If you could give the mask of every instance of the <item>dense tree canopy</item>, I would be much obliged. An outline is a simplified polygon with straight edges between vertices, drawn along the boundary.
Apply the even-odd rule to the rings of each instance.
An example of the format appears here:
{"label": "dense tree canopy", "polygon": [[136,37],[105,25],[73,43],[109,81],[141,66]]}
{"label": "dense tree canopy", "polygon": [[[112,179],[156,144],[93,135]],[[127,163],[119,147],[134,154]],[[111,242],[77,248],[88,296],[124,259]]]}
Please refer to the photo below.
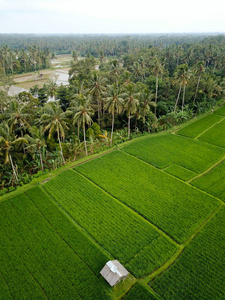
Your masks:
{"label": "dense tree canopy", "polygon": [[[0,91],[0,175],[1,187],[4,191],[27,182],[36,173],[55,168],[74,159],[78,156],[86,155],[106,148],[133,137],[138,133],[153,132],[168,128],[211,108],[224,97],[225,75],[225,36],[175,35],[161,36],[157,35],[123,36],[84,36],[30,36],[0,35],[0,83],[3,87]],[[12,75],[18,73],[39,70],[50,66],[52,56],[51,52],[63,53],[67,52],[71,53],[71,64],[69,72],[69,84],[65,86],[58,86],[52,79],[40,89],[36,86],[30,89],[30,93],[24,92],[13,98],[7,95],[9,86],[13,84]],[[83,55],[85,59],[77,59]]]}

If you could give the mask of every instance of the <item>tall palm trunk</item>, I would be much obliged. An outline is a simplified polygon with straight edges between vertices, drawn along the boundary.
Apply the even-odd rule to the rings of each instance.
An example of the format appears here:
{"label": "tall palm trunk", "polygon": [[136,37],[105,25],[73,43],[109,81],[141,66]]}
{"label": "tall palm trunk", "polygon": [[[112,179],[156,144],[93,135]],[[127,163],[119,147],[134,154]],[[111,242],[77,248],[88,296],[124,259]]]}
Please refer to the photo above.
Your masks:
{"label": "tall palm trunk", "polygon": [[77,123],[78,127],[77,131],[78,129],[78,141],[80,142],[79,132],[80,130],[80,125],[78,121],[78,125]]}
{"label": "tall palm trunk", "polygon": [[179,90],[177,98],[174,109],[174,114],[176,111],[177,105],[179,100],[181,89],[181,83],[179,89]]}
{"label": "tall palm trunk", "polygon": [[201,74],[198,79],[198,81],[195,94],[193,102],[194,105],[195,103],[195,102],[198,90],[200,82],[201,76]]}
{"label": "tall palm trunk", "polygon": [[157,73],[156,80],[156,87],[155,100],[155,105],[156,103],[154,110],[155,116],[156,118],[156,108],[157,102],[158,88],[158,75]]}
{"label": "tall palm trunk", "polygon": [[14,176],[15,176],[16,181],[18,181],[18,179],[14,165],[10,154],[9,153],[9,157],[12,168]]}
{"label": "tall palm trunk", "polygon": [[98,124],[100,127],[100,110],[101,112],[100,100],[98,96],[97,96],[98,110]]}
{"label": "tall palm trunk", "polygon": [[84,139],[85,151],[87,157],[88,155],[87,151],[86,138],[85,125],[84,119],[83,121],[83,129]]}
{"label": "tall palm trunk", "polygon": [[44,169],[43,164],[42,153],[41,155],[41,150],[39,148],[39,152],[41,165],[42,172]]}
{"label": "tall palm trunk", "polygon": [[58,140],[59,142],[61,155],[63,160],[64,165],[65,164],[65,160],[63,154],[61,143],[59,133],[59,129],[57,129]]}
{"label": "tall palm trunk", "polygon": [[183,90],[183,94],[182,107],[182,113],[184,108],[185,92],[185,89],[186,85],[184,84]]}
{"label": "tall palm trunk", "polygon": [[114,117],[115,113],[113,110],[112,119],[112,124],[111,137],[111,143],[110,141],[112,147],[113,134],[114,126],[114,119],[115,115]]}
{"label": "tall palm trunk", "polygon": [[130,136],[130,118],[131,120],[130,116],[130,112],[129,110],[128,123],[128,139]]}

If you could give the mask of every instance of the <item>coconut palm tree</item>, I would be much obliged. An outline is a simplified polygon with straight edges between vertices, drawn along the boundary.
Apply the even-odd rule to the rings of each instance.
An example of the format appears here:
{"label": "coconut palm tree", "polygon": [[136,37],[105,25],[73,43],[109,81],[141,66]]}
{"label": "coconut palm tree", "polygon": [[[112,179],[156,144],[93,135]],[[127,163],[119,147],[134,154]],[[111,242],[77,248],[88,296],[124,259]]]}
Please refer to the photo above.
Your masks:
{"label": "coconut palm tree", "polygon": [[54,78],[50,78],[47,83],[46,85],[47,87],[48,95],[53,99],[51,100],[55,101],[55,97],[57,93],[57,86],[56,79]]}
{"label": "coconut palm tree", "polygon": [[72,112],[68,111],[64,112],[60,106],[53,103],[51,104],[46,105],[45,109],[45,113],[41,116],[40,123],[44,125],[45,125],[44,130],[44,132],[49,132],[48,138],[50,139],[52,135],[56,132],[60,148],[60,150],[63,162],[65,165],[65,160],[63,154],[61,142],[62,141],[60,140],[65,138],[65,129],[69,129],[68,124],[68,116],[72,114]]}
{"label": "coconut palm tree", "polygon": [[199,61],[196,66],[196,72],[198,75],[198,80],[195,93],[194,97],[193,104],[195,104],[197,94],[199,86],[202,73],[205,71],[204,65],[203,61]]}
{"label": "coconut palm tree", "polygon": [[105,90],[105,86],[104,86],[107,79],[105,78],[101,78],[97,72],[93,72],[90,79],[90,87],[89,91],[92,96],[97,99],[98,113],[98,124],[100,127],[100,123],[101,107],[101,96],[102,94]]}
{"label": "coconut palm tree", "polygon": [[111,138],[110,142],[112,146],[113,132],[114,128],[115,112],[119,114],[122,112],[123,106],[124,104],[123,95],[118,87],[117,87],[115,83],[113,85],[109,86],[107,92],[105,93],[105,97],[106,101],[105,108],[108,112],[112,114],[112,123]]}
{"label": "coconut palm tree", "polygon": [[89,95],[83,97],[83,101],[81,101],[81,105],[78,108],[73,118],[73,124],[75,124],[77,123],[83,126],[84,141],[86,157],[88,155],[87,151],[86,136],[85,126],[86,124],[89,125],[92,123],[91,115],[95,114],[94,113],[94,111],[91,106],[91,96]]}
{"label": "coconut palm tree", "polygon": [[44,170],[42,154],[42,149],[47,147],[44,135],[44,129],[41,125],[39,128],[35,126],[33,126],[30,130],[30,135],[28,135],[28,134],[24,136],[27,140],[29,143],[30,144],[26,147],[27,149],[32,151],[33,152],[38,151],[40,157],[41,169]]}
{"label": "coconut palm tree", "polygon": [[179,65],[177,69],[176,69],[174,82],[175,84],[179,84],[179,90],[177,98],[174,109],[174,114],[176,111],[176,110],[180,94],[182,85],[183,87],[183,91],[182,108],[182,112],[183,112],[185,97],[185,89],[188,84],[190,80],[190,78],[192,74],[187,64],[182,64],[184,65]]}
{"label": "coconut palm tree", "polygon": [[134,84],[129,84],[126,89],[126,92],[122,95],[124,95],[125,103],[124,110],[127,111],[128,121],[128,139],[130,136],[130,124],[131,114],[133,114],[136,112],[137,108],[137,107],[139,103],[138,97],[140,96],[140,93],[137,93],[135,89],[136,87],[136,85]]}
{"label": "coconut palm tree", "polygon": [[144,87],[146,88],[143,88],[142,92],[140,92],[140,97],[139,99],[140,101],[139,105],[139,109],[142,113],[141,114],[143,121],[143,123],[145,123],[146,115],[149,110],[150,110],[150,106],[155,107],[156,105],[154,101],[152,101],[154,97],[154,94],[149,91],[148,87]]}
{"label": "coconut palm tree", "polygon": [[22,138],[23,136],[23,129],[25,130],[26,126],[28,129],[30,126],[29,122],[27,120],[31,118],[31,114],[26,113],[24,112],[26,108],[26,104],[21,104],[17,101],[15,100],[13,100],[9,102],[9,105],[5,112],[5,117],[8,121],[9,125],[10,125],[11,129],[16,129],[17,127],[20,131]]}
{"label": "coconut palm tree", "polygon": [[155,118],[156,116],[156,109],[157,105],[158,91],[158,78],[160,74],[162,75],[164,71],[164,67],[163,66],[160,62],[157,57],[154,57],[154,61],[152,67],[152,71],[153,73],[156,77],[156,83],[155,100],[155,110],[154,108]]}
{"label": "coconut palm tree", "polygon": [[0,127],[0,150],[4,153],[5,157],[5,164],[10,163],[13,171],[14,176],[16,181],[18,181],[18,177],[16,171],[15,166],[12,159],[11,153],[16,145],[19,145],[23,143],[28,143],[27,139],[21,137],[17,138],[12,131],[12,128],[5,122],[3,122]]}
{"label": "coconut palm tree", "polygon": [[109,73],[110,78],[115,80],[115,82],[118,86],[118,79],[121,72],[121,70],[120,65],[118,60],[113,60],[111,64],[111,69]]}

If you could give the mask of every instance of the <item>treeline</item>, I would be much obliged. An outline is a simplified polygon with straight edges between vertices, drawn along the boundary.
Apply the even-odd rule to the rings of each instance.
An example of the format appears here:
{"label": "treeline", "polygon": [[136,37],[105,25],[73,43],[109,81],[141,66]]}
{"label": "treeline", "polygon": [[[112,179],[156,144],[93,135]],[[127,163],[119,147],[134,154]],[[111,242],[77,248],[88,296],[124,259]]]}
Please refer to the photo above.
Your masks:
{"label": "treeline", "polygon": [[141,134],[155,132],[169,128],[182,122],[196,115],[211,109],[224,97],[225,69],[224,40],[220,37],[209,38],[209,43],[198,43],[174,45],[165,48],[160,46],[147,48],[141,48],[134,51],[124,51],[123,55],[114,60],[106,56],[102,50],[100,57],[96,58],[89,53],[84,59],[79,60],[77,51],[73,49],[71,58],[73,61],[69,73],[70,77],[68,86],[57,86],[53,79],[41,88],[33,87],[29,93],[22,93],[12,99],[2,91],[0,97],[0,175],[1,186],[4,192],[28,181],[37,173],[56,168],[79,157],[99,151]]}
{"label": "treeline", "polygon": [[215,40],[222,39],[224,44],[224,35],[202,34],[148,34],[138,35],[134,34],[126,35],[123,34],[119,35],[93,35],[95,34],[59,35],[15,34],[0,34],[0,47],[6,45],[13,50],[26,50],[34,45],[35,45],[42,50],[48,49],[56,54],[70,54],[74,49],[78,52],[80,56],[85,56],[89,53],[95,57],[100,57],[100,51],[103,51],[106,56],[120,56],[126,52],[127,53],[133,52],[139,49],[159,46],[165,48],[171,45],[175,45],[199,43],[215,43]]}
{"label": "treeline", "polygon": [[48,48],[42,50],[35,45],[29,46],[27,50],[22,49],[20,50],[13,50],[6,45],[0,47],[0,67],[5,75],[10,75],[26,72],[30,72],[48,68],[50,67],[50,63],[52,58],[54,58],[54,54],[50,52]]}

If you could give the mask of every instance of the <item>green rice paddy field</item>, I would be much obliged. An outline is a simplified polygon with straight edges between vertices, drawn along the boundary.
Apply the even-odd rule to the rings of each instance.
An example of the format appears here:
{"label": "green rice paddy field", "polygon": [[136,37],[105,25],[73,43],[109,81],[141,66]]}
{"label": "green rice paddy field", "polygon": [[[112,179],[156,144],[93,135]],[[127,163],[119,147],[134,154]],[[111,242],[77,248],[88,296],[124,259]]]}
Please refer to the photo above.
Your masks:
{"label": "green rice paddy field", "polygon": [[[59,174],[47,181],[10,196],[0,199],[0,299],[125,299],[225,299],[225,205],[225,158],[224,129],[225,107],[182,128],[175,134],[168,134],[150,136],[133,140],[117,150],[81,164]],[[130,273],[127,279],[113,288],[100,276],[100,271],[107,261],[112,259],[118,259]]]}

